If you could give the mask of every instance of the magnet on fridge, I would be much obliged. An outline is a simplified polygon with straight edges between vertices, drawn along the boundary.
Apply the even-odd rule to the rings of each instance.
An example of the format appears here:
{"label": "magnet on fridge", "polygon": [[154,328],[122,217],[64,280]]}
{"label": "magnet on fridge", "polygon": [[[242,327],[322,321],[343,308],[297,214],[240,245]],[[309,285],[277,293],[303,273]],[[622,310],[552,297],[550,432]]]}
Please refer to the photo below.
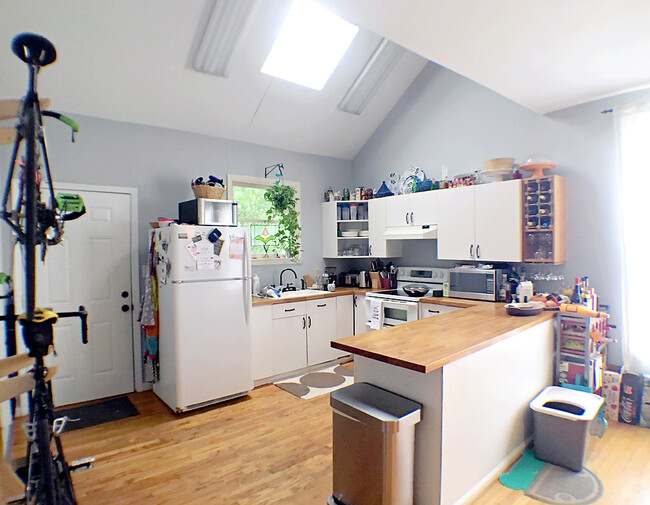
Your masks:
{"label": "magnet on fridge", "polygon": [[216,243],[220,238],[222,234],[217,228],[215,228],[209,233],[208,238],[212,243]]}
{"label": "magnet on fridge", "polygon": [[221,251],[224,244],[224,240],[220,239],[218,239],[213,245],[214,254],[218,256],[220,256]]}
{"label": "magnet on fridge", "polygon": [[192,241],[193,243],[197,243],[203,240],[203,236],[199,234],[197,234],[192,239]]}

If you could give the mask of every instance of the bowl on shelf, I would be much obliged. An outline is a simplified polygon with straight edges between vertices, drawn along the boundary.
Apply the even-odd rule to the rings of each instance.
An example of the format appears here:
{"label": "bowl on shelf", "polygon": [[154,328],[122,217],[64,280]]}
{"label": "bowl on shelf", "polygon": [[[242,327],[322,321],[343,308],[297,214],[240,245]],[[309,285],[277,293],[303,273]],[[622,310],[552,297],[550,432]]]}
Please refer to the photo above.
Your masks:
{"label": "bowl on shelf", "polygon": [[341,236],[344,237],[355,237],[359,236],[359,230],[349,230],[347,231],[341,231]]}
{"label": "bowl on shelf", "polygon": [[508,170],[512,171],[514,164],[514,158],[495,158],[493,159],[486,160],[483,162],[486,171],[498,170],[500,171],[504,170]]}
{"label": "bowl on shelf", "polygon": [[367,230],[360,230],[358,234],[358,236],[363,237],[369,237],[369,231]]}

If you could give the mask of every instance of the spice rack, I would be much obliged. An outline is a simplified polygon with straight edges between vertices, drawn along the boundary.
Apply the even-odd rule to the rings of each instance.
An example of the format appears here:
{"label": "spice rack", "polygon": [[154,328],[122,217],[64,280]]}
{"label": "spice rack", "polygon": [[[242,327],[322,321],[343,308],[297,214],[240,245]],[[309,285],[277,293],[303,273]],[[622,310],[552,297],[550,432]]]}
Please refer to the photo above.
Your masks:
{"label": "spice rack", "polygon": [[523,181],[522,189],[523,193],[522,201],[523,209],[523,261],[527,263],[548,264],[564,264],[566,260],[566,192],[565,178],[554,175],[540,178],[530,178]]}

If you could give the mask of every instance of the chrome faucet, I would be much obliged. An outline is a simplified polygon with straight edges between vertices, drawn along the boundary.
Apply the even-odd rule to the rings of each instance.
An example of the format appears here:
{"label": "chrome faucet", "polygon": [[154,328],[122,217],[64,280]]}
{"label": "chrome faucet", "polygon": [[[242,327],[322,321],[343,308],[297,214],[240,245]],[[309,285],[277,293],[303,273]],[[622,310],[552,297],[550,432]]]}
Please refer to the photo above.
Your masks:
{"label": "chrome faucet", "polygon": [[[280,274],[279,283],[280,283],[280,287],[283,291],[287,291],[290,290],[289,284],[287,284],[285,288],[282,288],[283,284],[283,274],[288,271],[294,274],[294,280],[297,280],[298,276],[294,270],[290,268],[285,268],[287,269],[282,270]],[[293,289],[295,290],[295,286]]]}

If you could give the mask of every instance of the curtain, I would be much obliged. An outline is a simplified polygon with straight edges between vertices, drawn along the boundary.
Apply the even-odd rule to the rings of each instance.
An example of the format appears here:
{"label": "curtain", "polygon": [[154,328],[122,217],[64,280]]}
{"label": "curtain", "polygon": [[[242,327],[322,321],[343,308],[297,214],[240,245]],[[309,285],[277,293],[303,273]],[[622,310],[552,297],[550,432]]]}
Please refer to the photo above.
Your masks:
{"label": "curtain", "polygon": [[622,277],[623,305],[623,352],[627,371],[641,373],[650,373],[650,327],[646,319],[648,308],[648,281],[650,277],[648,266],[649,249],[648,230],[650,211],[650,192],[647,178],[650,174],[650,103],[625,107],[616,111],[616,124],[618,137],[619,171],[619,209],[621,217]]}

